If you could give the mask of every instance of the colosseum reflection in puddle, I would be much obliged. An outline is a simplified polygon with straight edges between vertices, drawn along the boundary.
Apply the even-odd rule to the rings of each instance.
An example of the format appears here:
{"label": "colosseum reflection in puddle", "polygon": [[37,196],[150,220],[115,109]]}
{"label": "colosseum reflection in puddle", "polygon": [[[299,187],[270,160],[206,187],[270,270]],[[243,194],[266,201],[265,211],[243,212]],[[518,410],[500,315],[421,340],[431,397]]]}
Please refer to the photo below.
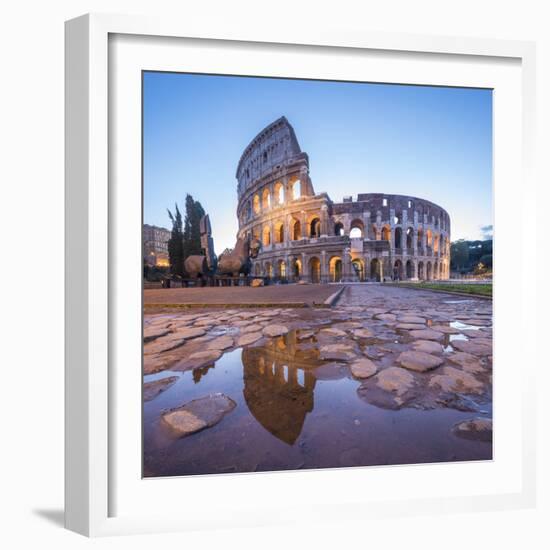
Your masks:
{"label": "colosseum reflection in puddle", "polygon": [[333,202],[326,192],[316,194],[309,173],[309,156],[301,150],[293,128],[285,117],[281,117],[259,133],[248,146],[242,155],[237,168],[239,237],[250,236],[262,241],[261,253],[252,262],[252,274],[294,282],[301,280],[312,282],[344,282],[389,279],[447,279],[449,275],[450,253],[450,218],[445,210],[430,201],[409,196],[374,193],[360,193],[355,201],[346,196],[341,203]]}

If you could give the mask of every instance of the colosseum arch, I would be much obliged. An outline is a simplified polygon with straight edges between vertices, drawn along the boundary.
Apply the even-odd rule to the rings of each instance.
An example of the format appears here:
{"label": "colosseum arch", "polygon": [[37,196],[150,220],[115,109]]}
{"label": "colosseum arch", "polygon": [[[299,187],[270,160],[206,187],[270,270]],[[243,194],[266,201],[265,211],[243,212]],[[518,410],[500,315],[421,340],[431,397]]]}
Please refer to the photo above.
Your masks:
{"label": "colosseum arch", "polygon": [[261,267],[260,263],[256,263],[254,267],[254,273],[257,277],[261,276]]}
{"label": "colosseum arch", "polygon": [[377,240],[378,241],[382,239],[381,233],[377,225],[376,224],[372,224],[371,228],[372,230],[373,240]]}
{"label": "colosseum arch", "polygon": [[253,200],[253,211],[255,215],[258,215],[260,213],[261,209],[261,207],[260,198],[258,194],[255,194]]}
{"label": "colosseum arch", "polygon": [[301,231],[301,224],[300,220],[293,218],[291,222],[291,230],[292,240],[296,241],[301,239],[302,238]]}
{"label": "colosseum arch", "polygon": [[344,226],[342,222],[339,221],[335,223],[334,228],[334,234],[337,236],[344,236]]}
{"label": "colosseum arch", "polygon": [[287,274],[286,273],[286,263],[283,259],[279,259],[277,263],[277,276],[281,279],[285,279]]}
{"label": "colosseum arch", "polygon": [[364,238],[365,234],[364,229],[364,224],[362,220],[358,219],[353,219],[350,225],[350,238]]}
{"label": "colosseum arch", "polygon": [[377,258],[373,258],[370,263],[370,278],[373,280],[377,281],[381,281],[382,279],[382,265],[381,261]]}
{"label": "colosseum arch", "polygon": [[381,235],[381,239],[387,241],[391,241],[391,230],[389,225],[384,225],[382,229]]}
{"label": "colosseum arch", "polygon": [[320,283],[321,279],[321,264],[319,258],[313,255],[309,261],[309,270],[312,283]]}
{"label": "colosseum arch", "polygon": [[365,272],[365,263],[363,259],[359,258],[356,258],[352,260],[352,269],[354,270],[355,274],[360,282],[361,282],[365,281],[366,277]]}
{"label": "colosseum arch", "polygon": [[269,279],[273,278],[273,268],[271,263],[270,262],[266,262],[264,265],[264,269],[266,277],[271,278]]}
{"label": "colosseum arch", "polygon": [[412,227],[408,227],[406,233],[406,247],[407,249],[411,249],[413,248],[414,230]]}
{"label": "colosseum arch", "polygon": [[285,239],[284,234],[284,223],[281,221],[279,221],[275,223],[274,230],[274,242],[277,243],[283,243]]}
{"label": "colosseum arch", "polygon": [[431,262],[428,261],[426,265],[426,280],[430,281],[431,279],[432,281],[432,266]]}
{"label": "colosseum arch", "polygon": [[407,280],[408,279],[410,279],[414,278],[414,265],[412,261],[407,259],[405,272]]}
{"label": "colosseum arch", "polygon": [[309,231],[308,233],[310,238],[319,238],[321,233],[321,221],[319,217],[315,215],[316,216],[312,217],[309,223]]}
{"label": "colosseum arch", "polygon": [[274,190],[274,203],[277,205],[284,205],[285,201],[285,199],[284,186],[282,182],[279,181],[275,183]]}
{"label": "colosseum arch", "polygon": [[292,263],[292,276],[293,276],[295,280],[299,280],[302,275],[302,264],[301,260],[297,258]]}
{"label": "colosseum arch", "polygon": [[434,253],[437,253],[439,250],[439,244],[440,238],[438,234],[435,234],[433,240],[433,247]]}
{"label": "colosseum arch", "polygon": [[424,238],[423,229],[420,227],[417,232],[417,248],[420,253],[423,253],[424,247],[423,236]]}
{"label": "colosseum arch", "polygon": [[262,209],[265,211],[269,210],[271,206],[271,198],[270,191],[267,187],[263,190],[262,197]]}
{"label": "colosseum arch", "polygon": [[403,266],[402,261],[398,259],[394,262],[393,271],[393,278],[396,280],[403,280]]}
{"label": "colosseum arch", "polygon": [[431,230],[427,228],[426,233],[426,246],[429,248],[431,248],[433,243],[432,244],[432,239],[433,235]]}
{"label": "colosseum arch", "polygon": [[424,262],[422,261],[421,260],[418,264],[418,279],[423,280],[425,280],[424,266]]}
{"label": "colosseum arch", "polygon": [[442,261],[439,266],[439,277],[440,279],[444,279],[445,275],[444,269],[444,265]]}
{"label": "colosseum arch", "polygon": [[263,245],[268,246],[271,244],[271,231],[269,226],[265,225],[263,229],[262,239]]}
{"label": "colosseum arch", "polygon": [[394,230],[394,248],[399,249],[403,248],[402,243],[402,228],[397,226]]}
{"label": "colosseum arch", "polygon": [[289,185],[290,191],[290,195],[292,200],[295,200],[301,197],[301,180],[297,178],[293,178],[292,180],[291,178]]}
{"label": "colosseum arch", "polygon": [[436,260],[433,265],[433,269],[432,278],[435,279],[433,280],[438,279],[439,272],[439,268],[438,263]]}
{"label": "colosseum arch", "polygon": [[342,261],[341,257],[337,256],[332,256],[329,261],[329,268],[330,280],[333,282],[340,282],[342,279]]}

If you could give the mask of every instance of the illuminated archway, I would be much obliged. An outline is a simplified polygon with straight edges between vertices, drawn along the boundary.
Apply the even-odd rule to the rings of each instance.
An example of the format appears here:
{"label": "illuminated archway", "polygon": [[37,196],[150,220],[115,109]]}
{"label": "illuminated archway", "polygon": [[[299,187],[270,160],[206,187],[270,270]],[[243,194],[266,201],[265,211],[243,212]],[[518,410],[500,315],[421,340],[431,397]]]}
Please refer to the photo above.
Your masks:
{"label": "illuminated archway", "polygon": [[292,223],[292,240],[299,240],[302,238],[301,233],[301,224],[299,220],[294,220]]}
{"label": "illuminated archway", "polygon": [[265,188],[262,194],[262,209],[264,210],[268,210],[271,206],[271,196],[268,188]]}
{"label": "illuminated archway", "polygon": [[313,256],[309,261],[309,267],[311,279],[311,283],[320,283],[321,274],[320,270],[321,266],[319,258]]}
{"label": "illuminated archway", "polygon": [[335,256],[330,259],[329,264],[329,268],[330,280],[333,282],[340,282],[342,278],[342,262],[341,257]]}
{"label": "illuminated archway", "polygon": [[352,260],[352,267],[359,281],[363,282],[365,279],[365,268],[363,260],[359,258],[355,258],[357,259]]}
{"label": "illuminated archway", "polygon": [[298,178],[298,180],[293,181],[291,185],[291,189],[292,199],[295,200],[301,197],[301,182]]}
{"label": "illuminated archway", "polygon": [[282,279],[286,278],[286,265],[285,261],[281,259],[277,263],[277,270],[278,276]]}
{"label": "illuminated archway", "polygon": [[283,222],[278,222],[275,224],[274,237],[274,242],[277,243],[283,243],[284,241],[284,226]]}
{"label": "illuminated archway", "polygon": [[263,229],[263,241],[262,241],[265,246],[267,246],[271,244],[271,232],[269,226],[265,225]]}
{"label": "illuminated archway", "polygon": [[310,222],[309,227],[309,236],[312,238],[318,238],[320,237],[321,229],[321,222],[319,218],[318,217],[314,217]]}
{"label": "illuminated archway", "polygon": [[295,259],[293,262],[292,266],[292,270],[294,278],[297,280],[301,277],[302,273],[302,263],[300,259]]}
{"label": "illuminated archway", "polygon": [[255,214],[259,214],[261,206],[260,205],[260,198],[258,194],[255,194],[253,200],[253,211]]}
{"label": "illuminated archway", "polygon": [[274,187],[274,199],[276,204],[279,205],[283,205],[284,203],[284,187],[282,183],[277,181]]}
{"label": "illuminated archway", "polygon": [[391,231],[389,227],[387,226],[383,226],[381,234],[382,240],[389,241],[391,240]]}

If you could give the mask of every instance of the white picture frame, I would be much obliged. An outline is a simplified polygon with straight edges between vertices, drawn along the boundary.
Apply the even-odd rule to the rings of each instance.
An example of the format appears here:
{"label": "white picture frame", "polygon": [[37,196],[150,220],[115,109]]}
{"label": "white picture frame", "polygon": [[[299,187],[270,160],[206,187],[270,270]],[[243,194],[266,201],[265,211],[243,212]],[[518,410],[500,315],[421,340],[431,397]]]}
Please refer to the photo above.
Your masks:
{"label": "white picture frame", "polygon": [[[360,520],[365,514],[386,516],[526,507],[535,503],[535,352],[534,336],[524,333],[521,377],[521,418],[516,418],[518,430],[496,427],[496,437],[518,451],[509,464],[504,453],[496,454],[493,464],[475,473],[492,481],[488,468],[495,469],[495,483],[507,477],[512,484],[471,493],[468,488],[442,495],[440,487],[450,472],[441,466],[374,468],[320,472],[206,476],[187,480],[186,490],[229,491],[246,495],[213,511],[207,520],[188,516],[151,515],[142,502],[159,497],[151,487],[161,487],[165,494],[182,481],[176,479],[140,480],[132,469],[132,483],[122,481],[116,454],[139,452],[139,441],[124,439],[120,428],[127,418],[117,413],[117,401],[121,398],[113,371],[118,351],[113,327],[119,322],[111,304],[125,293],[116,285],[119,245],[117,191],[113,194],[112,179],[120,176],[113,166],[133,151],[110,152],[109,146],[120,122],[110,110],[116,74],[122,67],[110,59],[110,39],[127,36],[135,45],[148,38],[205,41],[217,48],[242,47],[271,49],[284,48],[287,56],[306,51],[318,56],[340,53],[354,55],[368,52],[399,56],[403,68],[409,56],[423,56],[444,66],[463,61],[515,67],[516,93],[506,96],[507,80],[502,80],[502,97],[514,104],[518,117],[508,127],[519,131],[501,146],[494,178],[504,190],[495,200],[496,233],[494,262],[503,266],[503,275],[495,279],[495,310],[504,320],[507,308],[519,307],[523,323],[535,308],[535,287],[524,272],[518,275],[516,296],[500,307],[511,281],[504,276],[504,245],[499,245],[499,219],[505,220],[514,176],[521,180],[520,218],[529,215],[529,204],[536,200],[536,187],[532,176],[533,164],[535,110],[535,50],[534,43],[483,39],[392,34],[309,28],[300,30],[299,39],[291,29],[280,29],[275,37],[256,32],[200,27],[190,22],[117,15],[88,15],[66,22],[66,465],[66,528],[85,535],[131,534],[293,521],[294,510],[284,511],[282,495],[246,503],[255,490],[259,496],[300,478],[304,491],[301,520],[328,517]],[[358,482],[359,470],[368,471],[372,484],[394,475],[411,490],[387,500],[361,498],[345,493]],[[501,242],[518,243],[533,268],[535,242],[521,242],[521,234],[507,233],[504,221]],[[330,507],[314,508],[319,476],[323,476],[323,485],[333,492]],[[505,358],[508,353],[498,353],[500,342],[507,342],[506,323],[495,326],[495,356]],[[137,504],[121,512],[112,493],[115,489]],[[415,482],[427,483],[424,478],[439,486],[438,492],[415,493]],[[500,414],[514,427],[513,411],[503,400]],[[428,77],[431,84],[449,85],[444,72]],[[129,248],[141,254],[140,237],[137,233]],[[139,418],[134,396],[128,398],[133,419]],[[199,53],[194,66],[204,63],[206,73],[213,69]],[[494,132],[501,132],[506,120],[497,115]],[[411,82],[409,77],[390,76],[389,82]],[[131,493],[133,486],[148,486],[142,495]],[[506,396],[506,372],[503,368],[501,395]],[[453,64],[457,86],[462,77]],[[122,346],[131,346],[133,340],[120,340]],[[140,387],[139,371],[132,391]],[[243,71],[252,70],[242,57]],[[155,69],[151,56],[146,69]],[[136,170],[140,172],[140,158],[135,158]],[[513,162],[508,170],[502,170],[506,161]]]}

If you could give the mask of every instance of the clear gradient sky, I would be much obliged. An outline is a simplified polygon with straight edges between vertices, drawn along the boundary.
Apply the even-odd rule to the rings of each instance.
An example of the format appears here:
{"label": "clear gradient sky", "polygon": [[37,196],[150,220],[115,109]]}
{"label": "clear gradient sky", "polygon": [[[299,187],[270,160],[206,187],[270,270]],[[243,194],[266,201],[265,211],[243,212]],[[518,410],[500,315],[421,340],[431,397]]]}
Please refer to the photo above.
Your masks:
{"label": "clear gradient sky", "polygon": [[343,196],[372,192],[407,194],[430,200],[445,208],[451,217],[451,240],[483,238],[482,227],[492,225],[492,94],[490,90],[436,87],[198,75],[146,72],[144,76],[144,223],[171,228],[166,208],[173,209],[175,201],[183,211],[186,192],[199,201],[210,215],[216,253],[234,245],[236,232],[237,182],[235,172],[241,153],[258,132],[283,114],[293,124],[301,149],[309,154],[311,177],[316,193],[326,191],[334,201],[341,201]]}

